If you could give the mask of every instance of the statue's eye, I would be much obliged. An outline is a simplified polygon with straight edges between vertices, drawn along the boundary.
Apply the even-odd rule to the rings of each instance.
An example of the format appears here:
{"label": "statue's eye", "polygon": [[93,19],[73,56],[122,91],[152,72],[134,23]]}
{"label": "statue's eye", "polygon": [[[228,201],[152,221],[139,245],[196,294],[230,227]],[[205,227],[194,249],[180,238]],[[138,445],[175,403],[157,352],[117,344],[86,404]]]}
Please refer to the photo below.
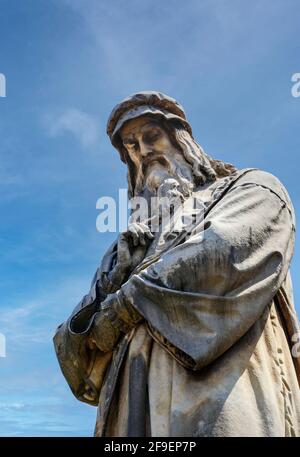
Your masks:
{"label": "statue's eye", "polygon": [[159,131],[155,131],[150,133],[145,134],[143,140],[144,138],[145,143],[152,143],[157,140],[160,136],[160,132]]}

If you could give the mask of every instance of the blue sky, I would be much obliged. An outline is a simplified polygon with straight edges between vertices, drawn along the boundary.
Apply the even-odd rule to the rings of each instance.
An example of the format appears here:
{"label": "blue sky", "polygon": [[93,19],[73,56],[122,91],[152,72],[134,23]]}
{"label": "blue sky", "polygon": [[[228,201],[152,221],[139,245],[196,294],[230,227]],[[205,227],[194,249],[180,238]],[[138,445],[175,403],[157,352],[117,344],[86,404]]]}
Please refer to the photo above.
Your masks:
{"label": "blue sky", "polygon": [[[239,167],[257,167],[275,173],[289,189],[297,215],[300,211],[299,176],[299,138],[300,99],[291,96],[291,75],[300,71],[300,52],[299,29],[300,5],[299,0],[211,0],[167,1],[131,0],[0,0],[0,73],[6,74],[7,98],[0,98],[0,331],[7,337],[7,357],[0,360],[0,436],[90,436],[93,432],[96,409],[74,400],[59,370],[52,346],[52,337],[57,325],[65,319],[87,290],[105,249],[115,236],[96,232],[96,200],[103,195],[116,196],[118,188],[126,187],[125,168],[105,136],[106,120],[113,106],[129,94],[141,90],[160,90],[176,98],[183,104],[198,141],[210,155],[232,162]],[[297,307],[299,312],[300,292],[296,287],[300,268],[300,251],[297,243],[292,267]]]}

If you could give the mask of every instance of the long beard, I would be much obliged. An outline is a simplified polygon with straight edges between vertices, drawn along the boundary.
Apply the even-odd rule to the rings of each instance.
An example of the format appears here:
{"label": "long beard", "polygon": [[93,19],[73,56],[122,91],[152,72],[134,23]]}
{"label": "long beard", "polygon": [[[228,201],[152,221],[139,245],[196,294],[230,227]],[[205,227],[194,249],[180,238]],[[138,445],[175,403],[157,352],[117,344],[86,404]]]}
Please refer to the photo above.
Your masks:
{"label": "long beard", "polygon": [[138,194],[139,197],[144,197],[147,201],[147,212],[144,213],[140,221],[146,224],[157,232],[163,231],[164,221],[171,219],[176,211],[193,193],[194,183],[186,177],[187,173],[181,163],[171,163],[164,157],[159,157],[149,161],[143,171],[144,172],[140,184],[142,188]]}
{"label": "long beard", "polygon": [[189,165],[178,162],[172,162],[166,157],[157,155],[153,157],[146,158],[143,163],[137,174],[136,183],[136,194],[139,195],[147,193],[157,196],[162,195],[170,190],[166,182],[170,180],[169,184],[173,187],[174,179],[177,183],[177,188],[178,192],[181,192],[183,197],[189,197],[195,184],[191,178],[193,176],[186,171],[191,168]]}

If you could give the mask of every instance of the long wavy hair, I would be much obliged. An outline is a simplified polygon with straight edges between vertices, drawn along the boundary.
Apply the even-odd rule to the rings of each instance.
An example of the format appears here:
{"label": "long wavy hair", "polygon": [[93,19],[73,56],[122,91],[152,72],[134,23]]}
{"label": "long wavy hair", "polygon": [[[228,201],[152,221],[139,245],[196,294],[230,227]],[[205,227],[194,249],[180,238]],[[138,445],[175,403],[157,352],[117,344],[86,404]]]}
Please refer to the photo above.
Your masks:
{"label": "long wavy hair", "polygon": [[[156,117],[152,119],[157,122],[167,132],[172,143],[183,155],[187,163],[191,168],[194,180],[194,184],[196,187],[202,185],[207,182],[230,175],[236,171],[236,169],[233,165],[220,160],[215,159],[206,154],[202,148],[193,138],[190,134],[180,122],[176,120],[167,120],[163,117],[159,122]],[[137,195],[140,190],[140,182],[137,187],[136,177],[137,179],[137,170],[135,165],[132,161],[125,147],[120,143],[119,147],[121,154],[125,159],[128,167],[128,172],[127,176],[128,184],[128,194],[129,198]]]}

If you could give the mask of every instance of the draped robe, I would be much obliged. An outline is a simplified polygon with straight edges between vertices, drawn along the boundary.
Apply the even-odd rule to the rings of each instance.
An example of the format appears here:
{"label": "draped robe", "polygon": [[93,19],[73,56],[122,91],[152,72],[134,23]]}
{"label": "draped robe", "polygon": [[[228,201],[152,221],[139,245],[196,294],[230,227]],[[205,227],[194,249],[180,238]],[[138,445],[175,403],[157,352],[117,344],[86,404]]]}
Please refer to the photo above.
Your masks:
{"label": "draped robe", "polygon": [[245,168],[217,181],[211,186],[201,230],[189,235],[167,236],[141,263],[123,284],[113,292],[117,297],[121,319],[130,319],[130,310],[137,312],[141,319],[130,331],[122,335],[113,351],[107,354],[89,346],[87,342],[96,312],[109,291],[105,282],[116,261],[116,242],[108,251],[95,275],[89,294],[85,296],[65,323],[59,326],[54,339],[55,348],[62,371],[74,395],[80,400],[98,407],[95,436],[187,436],[300,436],[300,369],[298,347],[299,328],[293,302],[293,295],[289,269],[294,247],[295,219],[291,201],[283,185],[271,173]]}

